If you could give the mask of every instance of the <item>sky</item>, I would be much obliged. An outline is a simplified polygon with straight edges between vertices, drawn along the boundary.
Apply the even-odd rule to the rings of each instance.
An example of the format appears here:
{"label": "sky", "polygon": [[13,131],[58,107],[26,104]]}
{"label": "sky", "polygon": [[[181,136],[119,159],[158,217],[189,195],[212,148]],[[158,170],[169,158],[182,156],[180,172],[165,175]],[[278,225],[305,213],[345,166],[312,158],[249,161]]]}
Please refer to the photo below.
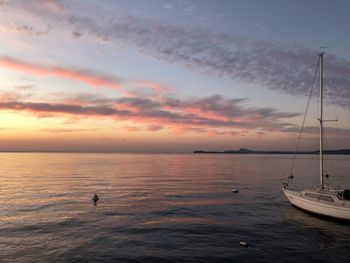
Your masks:
{"label": "sky", "polygon": [[167,1],[163,0],[73,0],[0,0],[0,151],[61,151],[118,152],[191,152],[195,150],[226,150],[244,148],[260,150],[295,150],[310,91],[314,85],[300,149],[313,150],[318,148],[318,75],[313,83],[318,60],[319,47],[325,47],[325,118],[339,121],[326,123],[326,149],[350,148],[350,27],[350,1],[296,0],[220,0],[216,1],[196,0]]}

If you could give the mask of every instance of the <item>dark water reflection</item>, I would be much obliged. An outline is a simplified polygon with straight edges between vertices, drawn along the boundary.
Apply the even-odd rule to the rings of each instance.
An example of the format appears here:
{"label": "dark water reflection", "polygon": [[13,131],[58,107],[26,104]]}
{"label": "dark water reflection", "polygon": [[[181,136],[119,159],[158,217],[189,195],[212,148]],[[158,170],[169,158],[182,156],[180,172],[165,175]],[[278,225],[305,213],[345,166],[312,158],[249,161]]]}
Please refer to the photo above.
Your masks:
{"label": "dark water reflection", "polygon": [[[2,168],[0,172],[2,201],[0,207],[0,257],[2,262],[185,262],[343,262],[349,261],[350,226],[316,218],[292,207],[280,193],[281,183],[289,169],[290,161],[289,156],[219,155],[172,155],[94,154],[0,153]],[[317,179],[317,159],[312,156],[300,156],[296,166],[297,184],[312,185]],[[347,173],[350,169],[349,157],[331,157],[338,176],[332,178],[334,184],[349,186],[350,181]],[[96,191],[99,196],[98,206],[94,206],[91,199]],[[248,241],[249,247],[241,247],[239,241]],[[239,189],[238,195],[231,192],[232,188]]]}

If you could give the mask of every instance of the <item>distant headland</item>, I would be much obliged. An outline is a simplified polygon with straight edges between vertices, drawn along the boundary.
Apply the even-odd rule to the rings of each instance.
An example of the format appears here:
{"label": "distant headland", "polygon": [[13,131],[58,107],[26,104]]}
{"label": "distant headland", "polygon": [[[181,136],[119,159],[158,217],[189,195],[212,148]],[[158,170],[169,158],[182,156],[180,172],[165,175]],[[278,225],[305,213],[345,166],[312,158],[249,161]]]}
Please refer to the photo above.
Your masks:
{"label": "distant headland", "polygon": [[[238,149],[240,150],[235,150],[215,151],[206,151],[198,150],[192,152],[195,154],[295,154],[295,152],[296,151],[259,151],[242,148]],[[350,155],[350,149],[340,149],[338,150],[324,150],[323,152],[324,154],[343,155]],[[296,154],[319,154],[319,150],[315,150],[317,151],[300,151],[296,152]]]}

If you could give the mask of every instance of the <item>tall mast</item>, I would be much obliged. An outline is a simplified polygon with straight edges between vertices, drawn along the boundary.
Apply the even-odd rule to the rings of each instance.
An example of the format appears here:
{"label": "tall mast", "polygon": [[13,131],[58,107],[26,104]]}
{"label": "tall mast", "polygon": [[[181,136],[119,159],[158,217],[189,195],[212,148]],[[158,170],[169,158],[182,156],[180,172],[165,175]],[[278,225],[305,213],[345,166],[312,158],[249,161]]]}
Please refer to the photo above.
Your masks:
{"label": "tall mast", "polygon": [[320,129],[320,174],[320,178],[321,188],[324,189],[324,185],[323,168],[323,57],[324,53],[323,51],[319,53],[320,59],[320,88],[319,107],[319,111],[320,117],[319,115]]}

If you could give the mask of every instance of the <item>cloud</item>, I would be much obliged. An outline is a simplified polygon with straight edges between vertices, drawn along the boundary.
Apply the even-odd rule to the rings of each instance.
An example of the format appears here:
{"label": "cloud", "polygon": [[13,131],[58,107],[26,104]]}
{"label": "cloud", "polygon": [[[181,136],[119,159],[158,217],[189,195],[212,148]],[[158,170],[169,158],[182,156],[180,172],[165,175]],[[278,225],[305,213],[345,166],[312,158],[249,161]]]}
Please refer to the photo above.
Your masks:
{"label": "cloud", "polygon": [[173,10],[173,5],[170,4],[172,3],[167,3],[162,6],[163,8],[164,9],[169,10],[169,11]]}
{"label": "cloud", "polygon": [[[326,127],[328,128],[324,130],[325,138],[334,138],[338,137],[339,138],[350,137],[350,129],[346,128],[345,128]],[[318,137],[319,133],[319,127],[311,126],[305,126],[303,130],[303,134],[306,136],[313,136]],[[298,127],[290,127],[282,130],[283,132],[288,133],[300,133],[300,128]]]}
{"label": "cloud", "polygon": [[96,128],[94,129],[72,129],[56,128],[46,128],[44,129],[39,130],[41,131],[53,133],[62,133],[79,132],[88,132],[100,130]]}
{"label": "cloud", "polygon": [[13,101],[21,99],[28,99],[33,95],[31,94],[26,92],[22,92],[19,90],[15,91],[11,90],[12,91],[5,91],[5,90],[0,93],[0,101]]}
{"label": "cloud", "polygon": [[208,130],[207,132],[208,136],[209,136],[213,137],[211,136],[223,135],[227,133],[221,131],[215,130]]}
{"label": "cloud", "polygon": [[245,107],[241,104],[247,100],[245,99],[226,99],[219,95],[214,95],[206,98],[194,98],[182,101],[169,98],[165,99],[164,104],[166,108],[175,109],[180,109],[185,112],[198,116],[205,119],[213,119],[219,122],[231,122],[238,123],[242,125],[248,125],[255,122],[265,122],[269,125],[276,120],[286,118],[290,118],[300,115],[295,113],[280,112],[272,108],[267,108]]}
{"label": "cloud", "polygon": [[58,12],[59,11],[63,11],[64,9],[64,7],[60,0],[46,0],[43,2],[46,2],[49,8],[50,8],[54,11]]}
{"label": "cloud", "polygon": [[90,106],[84,107],[84,106],[68,104],[63,104],[59,103],[55,104],[42,102],[28,102],[10,101],[5,102],[0,102],[0,110],[4,110],[21,111],[36,113],[46,113],[53,114],[51,113],[64,114],[80,115],[105,116],[113,116],[117,114],[117,113],[122,114],[126,112],[119,112],[114,109],[109,107],[97,106],[96,107]]}
{"label": "cloud", "polygon": [[139,127],[133,126],[126,126],[128,127],[123,127],[123,129],[129,132],[137,132],[143,130]]}
{"label": "cloud", "polygon": [[161,84],[150,81],[142,80],[138,81],[132,80],[126,80],[107,74],[97,72],[90,70],[80,70],[69,68],[65,68],[57,66],[41,65],[27,62],[6,56],[4,57],[0,57],[0,66],[8,69],[27,74],[29,74],[41,77],[46,76],[62,78],[81,82],[96,88],[110,88],[118,90],[125,94],[131,95],[136,92],[131,91],[135,88],[153,90],[158,94],[169,91],[171,90]]}
{"label": "cloud", "polygon": [[163,129],[164,127],[160,125],[151,125],[147,127],[148,130],[153,132],[158,131]]}
{"label": "cloud", "polygon": [[72,34],[73,37],[78,38],[82,36],[83,34],[79,32],[73,31]]}
{"label": "cloud", "polygon": [[[133,126],[124,126],[123,129],[129,132],[139,132],[143,131],[154,132],[167,129],[177,135],[194,134],[206,134],[210,136],[246,136],[261,137],[272,132],[278,132],[287,136],[294,133],[299,133],[300,128],[287,120],[300,115],[296,113],[289,113],[270,108],[246,107],[247,100],[242,98],[230,99],[217,95],[201,98],[177,99],[165,97],[160,100],[155,100],[148,98],[126,97],[113,99],[84,93],[80,94],[56,93],[49,95],[46,102],[32,96],[26,96],[18,92],[17,100],[14,94],[6,96],[0,93],[0,111],[8,111],[29,114],[39,117],[63,117],[76,122],[83,118],[105,118],[114,120],[118,123],[131,122]],[[327,138],[349,138],[349,129],[328,128],[327,133]],[[99,128],[85,129],[55,129],[47,128],[42,131],[56,133],[93,131]],[[318,134],[318,127],[307,126],[304,130],[304,134],[310,138]],[[51,95],[56,100],[50,99]]]}
{"label": "cloud", "polygon": [[122,90],[124,89],[123,85],[121,82],[121,80],[115,77],[84,70],[76,70],[53,66],[39,65],[27,62],[9,57],[0,57],[0,65],[3,67],[20,72],[27,73],[38,76],[52,76],[66,79],[75,80],[82,82],[94,87],[107,87]]}
{"label": "cloud", "polygon": [[155,99],[135,97],[125,97],[112,99],[85,93],[80,94],[56,93],[49,95],[45,101],[32,96],[28,97],[19,92],[16,100],[14,93],[9,95],[4,91],[4,95],[0,93],[0,110],[12,111],[28,113],[41,117],[47,117],[64,116],[70,118],[76,116],[88,116],[92,118],[111,118],[117,121],[130,121],[138,125],[132,127],[128,131],[136,131],[135,127],[141,130],[158,131],[166,127],[173,130],[176,134],[180,134],[184,132],[191,132],[200,133],[209,132],[213,135],[218,135],[229,134],[221,130],[244,129],[280,130],[287,129],[295,126],[283,120],[297,116],[299,114],[281,112],[271,108],[250,108],[243,105],[244,99],[226,99],[218,95],[204,98],[178,99],[163,97],[161,100]]}
{"label": "cloud", "polygon": [[[67,4],[63,12],[52,11],[48,8],[43,11],[44,5],[39,7],[28,1],[18,1],[11,4],[12,8],[23,8],[32,15],[41,20],[41,22],[58,30],[65,30],[69,29],[76,35],[83,34],[92,38],[110,42],[118,46],[123,45],[134,48],[145,54],[173,63],[179,63],[199,69],[207,74],[222,76],[266,87],[276,91],[296,95],[305,95],[310,88],[317,60],[317,51],[298,45],[286,45],[263,41],[257,41],[240,36],[216,32],[204,28],[185,25],[178,25],[131,15],[115,10],[105,10],[89,4]],[[350,67],[350,61],[327,53],[325,63],[325,69],[328,73],[326,82],[331,88],[328,94],[332,100],[350,108]],[[82,11],[77,14],[73,9],[78,9]],[[3,9],[8,8],[9,5],[4,5]]]}
{"label": "cloud", "polygon": [[194,10],[195,6],[193,2],[191,1],[187,1],[183,2],[184,7],[184,11],[188,12],[192,12]]}
{"label": "cloud", "polygon": [[50,28],[49,27],[45,29],[40,30],[36,29],[32,26],[24,25],[20,25],[22,26],[17,26],[15,27],[15,31],[19,33],[24,33],[22,32],[38,35],[36,36],[44,35],[48,34],[50,30]]}

